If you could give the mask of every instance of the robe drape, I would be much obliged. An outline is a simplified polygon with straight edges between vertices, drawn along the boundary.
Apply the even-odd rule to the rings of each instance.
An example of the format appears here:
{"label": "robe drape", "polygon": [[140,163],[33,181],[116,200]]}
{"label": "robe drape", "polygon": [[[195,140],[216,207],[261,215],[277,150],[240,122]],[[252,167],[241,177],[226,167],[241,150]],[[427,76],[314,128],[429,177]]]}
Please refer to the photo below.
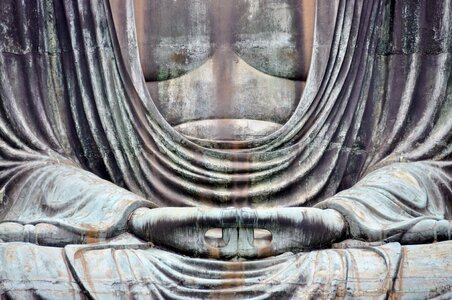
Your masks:
{"label": "robe drape", "polygon": [[[312,63],[305,90],[299,104],[289,121],[279,130],[265,138],[229,143],[188,139],[171,127],[161,116],[145,87],[139,64],[131,1],[21,1],[7,0],[0,3],[0,185],[2,193],[0,220],[26,224],[49,223],[77,232],[97,231],[109,237],[125,231],[128,215],[137,207],[186,206],[241,207],[312,206],[337,209],[347,219],[352,236],[372,240],[380,240],[404,231],[423,219],[449,219],[452,195],[451,180],[452,78],[451,74],[452,10],[450,1],[327,1],[317,3]],[[121,14],[112,16],[111,5],[122,6]]]}

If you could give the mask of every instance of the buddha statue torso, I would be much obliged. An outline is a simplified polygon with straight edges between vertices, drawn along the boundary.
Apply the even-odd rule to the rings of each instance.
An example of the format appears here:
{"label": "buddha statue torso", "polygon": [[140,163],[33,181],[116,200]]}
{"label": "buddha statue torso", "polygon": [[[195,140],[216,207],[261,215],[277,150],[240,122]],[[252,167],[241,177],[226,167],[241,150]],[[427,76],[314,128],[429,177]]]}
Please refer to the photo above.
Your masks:
{"label": "buddha statue torso", "polygon": [[0,13],[0,297],[13,298],[185,298],[409,298],[447,297],[452,283],[451,230],[452,200],[451,133],[451,8],[448,1],[270,0],[155,0],[29,1],[1,0]]}

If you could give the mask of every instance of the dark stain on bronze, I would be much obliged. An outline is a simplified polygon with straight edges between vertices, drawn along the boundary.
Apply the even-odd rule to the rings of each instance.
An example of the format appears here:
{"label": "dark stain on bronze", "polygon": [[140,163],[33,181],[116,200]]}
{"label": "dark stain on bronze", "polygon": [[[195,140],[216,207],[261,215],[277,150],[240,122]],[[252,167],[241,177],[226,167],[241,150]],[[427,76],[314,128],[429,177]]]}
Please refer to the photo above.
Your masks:
{"label": "dark stain on bronze", "polygon": [[300,64],[299,68],[300,72],[296,79],[297,80],[306,81],[308,74],[310,66],[312,54],[313,40],[314,30],[315,8],[315,4],[316,0],[293,0],[296,2],[292,4],[297,9],[292,13],[294,14],[295,26],[297,26],[296,35],[295,35],[297,54],[297,60]]}
{"label": "dark stain on bronze", "polygon": [[171,55],[171,59],[175,62],[179,64],[183,64],[188,62],[189,61],[189,57],[185,49],[181,51],[172,53]]}

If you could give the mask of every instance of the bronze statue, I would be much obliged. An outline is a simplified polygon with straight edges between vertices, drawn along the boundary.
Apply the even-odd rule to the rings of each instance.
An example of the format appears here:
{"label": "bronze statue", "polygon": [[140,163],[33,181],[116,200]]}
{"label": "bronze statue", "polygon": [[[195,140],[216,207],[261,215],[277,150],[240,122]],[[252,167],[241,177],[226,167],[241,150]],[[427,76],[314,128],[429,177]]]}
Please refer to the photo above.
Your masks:
{"label": "bronze statue", "polygon": [[272,0],[199,0],[187,1],[135,0],[79,0],[27,1],[5,0],[0,3],[0,295],[7,298],[259,298],[427,298],[452,296],[451,215],[452,186],[451,135],[452,1]]}

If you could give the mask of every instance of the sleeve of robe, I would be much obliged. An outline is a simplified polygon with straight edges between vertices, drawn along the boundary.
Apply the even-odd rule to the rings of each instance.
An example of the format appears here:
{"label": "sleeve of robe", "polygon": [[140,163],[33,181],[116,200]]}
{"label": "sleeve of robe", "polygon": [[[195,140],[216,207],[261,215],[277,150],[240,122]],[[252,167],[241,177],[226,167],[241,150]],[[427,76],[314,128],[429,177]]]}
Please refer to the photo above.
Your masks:
{"label": "sleeve of robe", "polygon": [[[423,162],[413,162],[411,163],[398,163],[383,167],[370,173],[351,188],[343,191],[317,205],[321,208],[330,208],[339,211],[347,221],[351,237],[371,241],[391,240],[400,241],[404,233],[423,220],[430,220],[437,221],[450,218],[452,193],[452,182],[450,174],[451,163]],[[433,222],[431,228],[425,227],[426,241],[433,241],[436,233],[439,240],[450,239],[449,221],[441,228]]]}
{"label": "sleeve of robe", "polygon": [[[386,4],[375,62],[376,69],[374,77],[373,94],[369,95],[368,107],[363,121],[368,129],[361,134],[361,141],[368,141],[369,147],[362,178],[353,186],[318,204],[319,208],[333,208],[342,213],[349,225],[351,237],[375,241],[386,239],[393,240],[401,240],[405,232],[423,220],[450,220],[452,209],[452,163],[451,159],[452,117],[452,10],[450,1],[420,1],[415,4],[408,1],[395,1]],[[426,235],[431,235],[425,240],[434,241],[437,234],[439,239],[451,239],[451,232],[449,222],[438,223],[432,222],[422,228]]]}
{"label": "sleeve of robe", "polygon": [[[137,207],[153,205],[149,201],[101,178],[113,176],[123,156],[130,154],[135,141],[118,146],[112,144],[118,135],[126,136],[128,129],[124,123],[111,121],[115,113],[125,109],[116,105],[123,92],[116,71],[116,65],[109,34],[103,1],[24,1],[6,0],[0,2],[0,192],[0,221],[5,222],[11,221],[26,224],[48,223],[80,233],[95,232],[107,237],[124,230],[129,214]],[[114,178],[119,182],[127,183],[127,178]],[[110,135],[109,143],[105,135]]]}

